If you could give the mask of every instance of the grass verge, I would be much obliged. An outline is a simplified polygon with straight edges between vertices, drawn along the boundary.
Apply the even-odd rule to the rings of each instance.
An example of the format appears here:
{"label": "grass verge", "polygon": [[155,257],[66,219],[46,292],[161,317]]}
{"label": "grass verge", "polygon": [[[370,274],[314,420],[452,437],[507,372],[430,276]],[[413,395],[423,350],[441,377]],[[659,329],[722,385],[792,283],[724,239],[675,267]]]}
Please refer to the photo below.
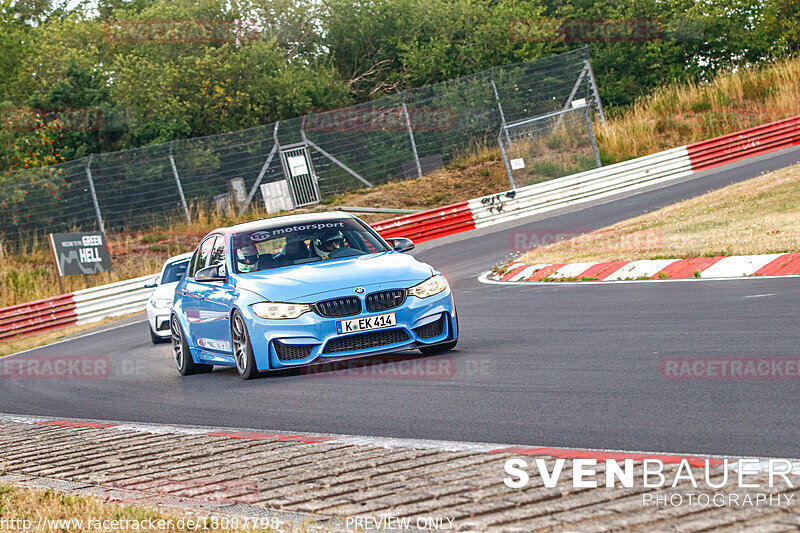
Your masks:
{"label": "grass verge", "polygon": [[529,264],[549,264],[594,261],[611,261],[782,253],[800,250],[800,165],[795,165],[711,192],[589,233],[531,250],[519,259]]}
{"label": "grass verge", "polygon": [[800,58],[792,58],[732,72],[722,72],[706,83],[684,83],[665,86],[644,97],[628,108],[612,110],[606,126],[598,124],[595,129],[603,161],[607,164],[645,155],[745,129],[800,114]]}
{"label": "grass verge", "polygon": [[139,531],[180,532],[203,531],[225,532],[230,531],[246,532],[251,531],[280,531],[276,529],[259,529],[244,527],[236,529],[219,527],[197,528],[196,523],[203,523],[213,526],[212,522],[200,522],[206,517],[193,513],[170,511],[111,503],[92,497],[75,496],[53,491],[22,488],[0,483],[0,521],[5,525],[1,530],[8,531],[74,532],[95,531],[100,532]]}

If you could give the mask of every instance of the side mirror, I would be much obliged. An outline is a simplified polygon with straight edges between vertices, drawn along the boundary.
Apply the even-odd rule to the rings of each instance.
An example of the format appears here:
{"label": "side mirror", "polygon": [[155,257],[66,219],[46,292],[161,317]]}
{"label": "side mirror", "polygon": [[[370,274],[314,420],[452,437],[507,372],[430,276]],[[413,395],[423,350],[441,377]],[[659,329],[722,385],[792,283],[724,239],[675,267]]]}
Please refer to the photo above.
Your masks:
{"label": "side mirror", "polygon": [[194,279],[197,282],[213,282],[226,281],[226,276],[220,274],[219,269],[219,265],[215,266],[210,266],[202,269],[196,272]]}
{"label": "side mirror", "polygon": [[157,283],[154,281],[144,285],[144,288],[155,288],[157,287]]}
{"label": "side mirror", "polygon": [[407,252],[412,250],[416,247],[412,240],[407,238],[398,237],[396,238],[391,238],[386,240],[391,244],[394,251],[401,252]]}

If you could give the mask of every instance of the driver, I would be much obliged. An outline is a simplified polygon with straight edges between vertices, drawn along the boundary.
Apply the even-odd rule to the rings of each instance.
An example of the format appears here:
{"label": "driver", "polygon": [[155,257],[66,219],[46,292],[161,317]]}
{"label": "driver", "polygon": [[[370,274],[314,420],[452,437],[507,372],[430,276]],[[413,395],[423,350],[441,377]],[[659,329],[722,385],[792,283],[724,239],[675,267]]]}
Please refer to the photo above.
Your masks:
{"label": "driver", "polygon": [[236,254],[238,271],[244,273],[258,271],[258,251],[254,245],[247,245],[237,250]]}
{"label": "driver", "polygon": [[333,255],[334,257],[337,250],[344,248],[344,236],[340,231],[323,233],[312,241],[312,245],[315,253],[322,259],[330,259]]}

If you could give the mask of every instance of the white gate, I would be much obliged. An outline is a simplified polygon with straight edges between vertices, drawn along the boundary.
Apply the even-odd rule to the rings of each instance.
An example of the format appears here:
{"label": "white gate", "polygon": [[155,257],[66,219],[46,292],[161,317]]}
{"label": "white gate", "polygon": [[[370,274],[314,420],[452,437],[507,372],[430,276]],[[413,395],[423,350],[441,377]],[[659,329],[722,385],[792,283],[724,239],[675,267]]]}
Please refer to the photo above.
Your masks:
{"label": "white gate", "polygon": [[281,160],[284,172],[289,183],[293,202],[295,207],[299,207],[321,202],[318,184],[307,145],[303,143],[281,148]]}

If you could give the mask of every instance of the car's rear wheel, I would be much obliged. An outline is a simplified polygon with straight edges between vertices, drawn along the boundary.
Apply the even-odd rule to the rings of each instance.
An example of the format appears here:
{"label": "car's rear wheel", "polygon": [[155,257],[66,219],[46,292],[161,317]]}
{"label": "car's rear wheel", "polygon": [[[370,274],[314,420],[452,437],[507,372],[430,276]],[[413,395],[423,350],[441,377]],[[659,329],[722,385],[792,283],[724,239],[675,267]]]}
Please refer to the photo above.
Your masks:
{"label": "car's rear wheel", "polygon": [[246,380],[252,379],[259,376],[259,372],[256,366],[254,355],[248,332],[243,317],[240,312],[234,311],[231,321],[231,334],[234,358],[237,370],[242,378]]}
{"label": "car's rear wheel", "polygon": [[173,351],[176,367],[182,376],[212,372],[213,365],[195,363],[191,355],[186,338],[177,317],[173,315],[170,322],[171,327]]}

